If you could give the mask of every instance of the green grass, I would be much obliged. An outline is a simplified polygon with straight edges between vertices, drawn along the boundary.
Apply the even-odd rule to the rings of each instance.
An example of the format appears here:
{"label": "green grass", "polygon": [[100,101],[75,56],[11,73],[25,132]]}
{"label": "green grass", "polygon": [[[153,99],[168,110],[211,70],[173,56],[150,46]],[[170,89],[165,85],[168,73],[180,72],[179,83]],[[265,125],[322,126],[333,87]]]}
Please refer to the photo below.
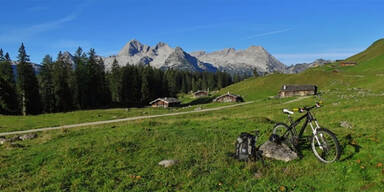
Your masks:
{"label": "green grass", "polygon": [[203,105],[197,103],[192,105],[187,105],[181,108],[153,108],[149,107],[143,108],[121,108],[102,110],[86,110],[61,113],[44,114],[40,115],[30,116],[22,117],[24,116],[16,116],[0,115],[0,132],[19,131],[24,130],[41,128],[48,127],[56,127],[66,125],[81,123],[118,119],[130,117],[152,115],[178,112],[187,111],[192,111],[197,108],[203,109],[216,107],[228,105],[229,104],[217,103],[211,103]]}
{"label": "green grass", "polygon": [[[329,128],[336,133],[344,149],[340,162],[328,165],[320,163],[309,149],[304,149],[302,159],[287,163],[267,159],[267,166],[263,167],[259,162],[251,163],[238,162],[228,155],[234,151],[234,140],[241,131],[261,130],[261,136],[257,144],[261,144],[270,135],[273,124],[269,121],[285,121],[285,116],[280,112],[283,107],[290,108],[313,103],[315,99],[311,98],[299,102],[284,105],[278,100],[267,100],[244,106],[221,111],[162,118],[68,130],[40,133],[37,139],[18,143],[21,145],[8,145],[1,146],[0,164],[2,168],[0,172],[0,189],[4,191],[66,191],[104,191],[142,191],[167,190],[210,191],[214,190],[231,191],[278,191],[282,185],[287,191],[355,191],[366,188],[372,191],[378,191],[384,187],[383,174],[383,167],[377,167],[378,163],[384,163],[384,153],[382,121],[383,116],[378,113],[384,109],[382,102],[383,96],[363,96],[353,93],[354,98],[340,100],[338,96],[353,94],[348,89],[329,92],[324,98],[327,102],[324,107],[315,112],[322,126]],[[156,164],[162,159],[177,159],[181,162],[172,168],[162,168]],[[347,120],[353,125],[353,129],[339,127],[339,121]],[[262,178],[254,178],[255,172],[262,172]],[[359,149],[354,148],[358,145]]]}
{"label": "green grass", "polygon": [[[382,55],[366,60],[353,67],[341,67],[336,64],[331,64],[316,68],[310,69],[303,73],[294,75],[276,74],[258,78],[251,78],[223,89],[218,94],[228,92],[242,95],[246,101],[255,100],[252,104],[211,112],[197,113],[120,123],[46,132],[39,133],[36,139],[0,146],[0,191],[363,191],[381,191],[384,187],[384,102],[384,78],[379,74],[384,74]],[[303,148],[303,158],[287,163],[268,159],[264,168],[260,162],[239,162],[230,156],[234,151],[234,143],[237,136],[244,131],[259,130],[261,135],[257,143],[259,145],[266,141],[271,133],[274,122],[287,121],[286,116],[280,112],[282,108],[293,108],[312,104],[321,99],[325,105],[314,112],[321,126],[328,128],[336,134],[343,149],[340,161],[330,164],[323,164],[318,161],[309,148]],[[22,119],[29,124],[22,125],[22,129],[33,128],[42,124],[52,124],[59,119],[65,123],[78,121],[100,119],[97,114],[101,114],[107,119],[117,115],[126,116],[125,112],[97,110],[60,114],[53,114],[44,121],[44,116],[18,117],[3,116],[0,120],[4,129],[17,130]],[[286,104],[292,98],[280,99],[269,99],[268,96],[276,95],[281,85],[289,83],[318,84],[322,97],[313,97]],[[170,168],[160,167],[157,163],[164,159],[177,159],[180,163]],[[220,104],[202,104],[177,110],[193,110],[198,106],[205,108],[221,105]],[[142,115],[144,111],[154,109],[136,109],[130,115]],[[353,128],[344,128],[339,125],[341,121],[348,121]],[[186,104],[194,100],[183,95]],[[254,177],[255,173],[262,173],[261,178]],[[301,114],[295,114],[296,119]]]}

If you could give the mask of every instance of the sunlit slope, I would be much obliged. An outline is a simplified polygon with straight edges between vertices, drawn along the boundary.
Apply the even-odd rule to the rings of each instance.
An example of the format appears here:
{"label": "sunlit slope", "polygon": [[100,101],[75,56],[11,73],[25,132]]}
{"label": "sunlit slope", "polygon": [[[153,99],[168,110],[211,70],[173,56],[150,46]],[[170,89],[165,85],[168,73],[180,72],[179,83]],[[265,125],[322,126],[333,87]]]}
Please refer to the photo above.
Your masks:
{"label": "sunlit slope", "polygon": [[346,59],[346,61],[359,63],[368,61],[377,57],[382,56],[384,55],[384,39],[380,39],[375,42],[365,50],[357,54]]}
{"label": "sunlit slope", "polygon": [[251,78],[225,88],[220,91],[222,93],[230,91],[229,92],[242,95],[247,100],[259,99],[277,95],[282,85],[287,84],[316,84],[319,88],[320,92],[328,89],[351,88],[361,88],[368,89],[372,91],[384,91],[384,39],[381,39],[372,44],[368,49],[347,59],[347,61],[354,61],[359,63],[354,66],[341,67],[337,62],[315,68],[311,68],[299,74],[273,74],[262,77]]}

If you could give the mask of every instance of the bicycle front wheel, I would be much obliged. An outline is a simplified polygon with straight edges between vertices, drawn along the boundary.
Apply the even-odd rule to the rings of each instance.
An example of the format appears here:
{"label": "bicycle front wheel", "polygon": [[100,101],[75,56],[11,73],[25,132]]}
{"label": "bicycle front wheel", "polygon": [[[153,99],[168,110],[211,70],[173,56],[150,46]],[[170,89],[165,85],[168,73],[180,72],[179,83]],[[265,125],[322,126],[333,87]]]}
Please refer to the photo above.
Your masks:
{"label": "bicycle front wheel", "polygon": [[312,149],[315,155],[321,162],[326,163],[331,163],[338,160],[340,158],[341,152],[340,146],[338,141],[336,137],[332,132],[327,129],[323,128],[319,128],[316,132],[316,135],[313,135],[311,145],[312,145]]}

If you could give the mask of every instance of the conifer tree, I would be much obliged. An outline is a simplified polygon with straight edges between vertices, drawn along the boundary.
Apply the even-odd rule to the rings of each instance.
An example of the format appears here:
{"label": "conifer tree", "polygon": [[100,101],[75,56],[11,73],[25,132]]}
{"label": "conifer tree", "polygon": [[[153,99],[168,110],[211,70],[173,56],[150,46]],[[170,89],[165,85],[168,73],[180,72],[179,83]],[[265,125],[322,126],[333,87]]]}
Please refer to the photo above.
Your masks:
{"label": "conifer tree", "polygon": [[0,49],[0,101],[0,114],[17,114],[18,112],[17,98],[15,82],[14,75],[10,58],[8,53],[6,53],[4,57],[3,52],[3,51],[4,50]]}
{"label": "conifer tree", "polygon": [[106,86],[107,85],[105,75],[104,65],[103,61],[96,56],[96,53],[94,49],[90,49],[89,54],[88,52],[87,72],[89,77],[89,81],[87,86],[88,90],[87,95],[89,99],[88,107],[90,107],[94,108],[104,106],[109,104],[110,98],[108,98],[109,92],[109,91]]}
{"label": "conifer tree", "polygon": [[122,70],[119,65],[117,60],[115,59],[114,59],[111,70],[109,76],[109,86],[111,94],[112,99],[111,97],[113,103],[120,103],[122,100],[122,78],[123,80],[122,74]]}
{"label": "conifer tree", "polygon": [[67,70],[67,66],[62,57],[62,53],[60,52],[59,52],[56,62],[54,62],[53,67],[53,81],[54,87],[55,103],[55,107],[56,111],[60,112],[65,111],[63,112],[70,111],[72,108],[73,110],[72,93],[69,84],[69,78]]}
{"label": "conifer tree", "polygon": [[76,51],[74,56],[75,70],[76,87],[74,92],[75,94],[74,96],[76,100],[76,102],[79,106],[79,108],[84,109],[88,108],[88,92],[89,78],[88,71],[87,67],[88,59],[86,55],[83,51],[81,47],[79,47]]}
{"label": "conifer tree", "polygon": [[151,98],[150,87],[150,78],[149,67],[145,67],[142,71],[141,76],[141,102],[144,106]]}
{"label": "conifer tree", "polygon": [[36,78],[34,69],[25,50],[24,44],[23,43],[19,49],[17,69],[17,87],[20,98],[21,112],[23,115],[32,114],[37,114],[41,113],[42,108],[41,103],[37,78]]}
{"label": "conifer tree", "polygon": [[49,113],[55,112],[56,110],[55,90],[53,76],[53,68],[54,66],[51,55],[46,55],[43,60],[42,62],[42,66],[39,74],[40,90],[41,93],[44,112]]}

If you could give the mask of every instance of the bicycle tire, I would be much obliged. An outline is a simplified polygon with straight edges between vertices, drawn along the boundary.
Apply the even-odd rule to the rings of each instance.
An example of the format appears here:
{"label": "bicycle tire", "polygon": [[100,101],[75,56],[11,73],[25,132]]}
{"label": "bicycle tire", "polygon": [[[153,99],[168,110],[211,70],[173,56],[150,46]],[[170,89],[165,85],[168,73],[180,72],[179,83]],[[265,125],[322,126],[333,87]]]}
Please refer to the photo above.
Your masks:
{"label": "bicycle tire", "polygon": [[[281,139],[281,143],[282,142],[286,144],[291,148],[296,151],[297,147],[297,146],[294,142],[293,134],[292,130],[288,130],[289,128],[289,126],[284,123],[276,123],[273,129],[273,134],[274,134],[278,135]],[[288,133],[285,135],[282,134],[286,132],[287,129]]]}
{"label": "bicycle tire", "polygon": [[[339,160],[341,154],[341,150],[339,142],[337,138],[334,133],[329,130],[325,128],[320,128],[316,130],[316,135],[319,136],[318,139],[322,146],[320,147],[316,139],[314,135],[312,135],[311,144],[313,153],[314,153],[317,159],[324,163],[331,163],[336,161]],[[324,158],[324,153],[328,153],[330,149],[334,150],[334,154],[332,154],[332,158],[328,160]],[[319,147],[320,150],[321,148],[322,153],[320,155],[316,147]],[[329,143],[329,141],[333,141],[333,144]],[[331,140],[326,141],[326,139],[330,139]],[[323,149],[322,148],[325,148],[325,150]]]}

